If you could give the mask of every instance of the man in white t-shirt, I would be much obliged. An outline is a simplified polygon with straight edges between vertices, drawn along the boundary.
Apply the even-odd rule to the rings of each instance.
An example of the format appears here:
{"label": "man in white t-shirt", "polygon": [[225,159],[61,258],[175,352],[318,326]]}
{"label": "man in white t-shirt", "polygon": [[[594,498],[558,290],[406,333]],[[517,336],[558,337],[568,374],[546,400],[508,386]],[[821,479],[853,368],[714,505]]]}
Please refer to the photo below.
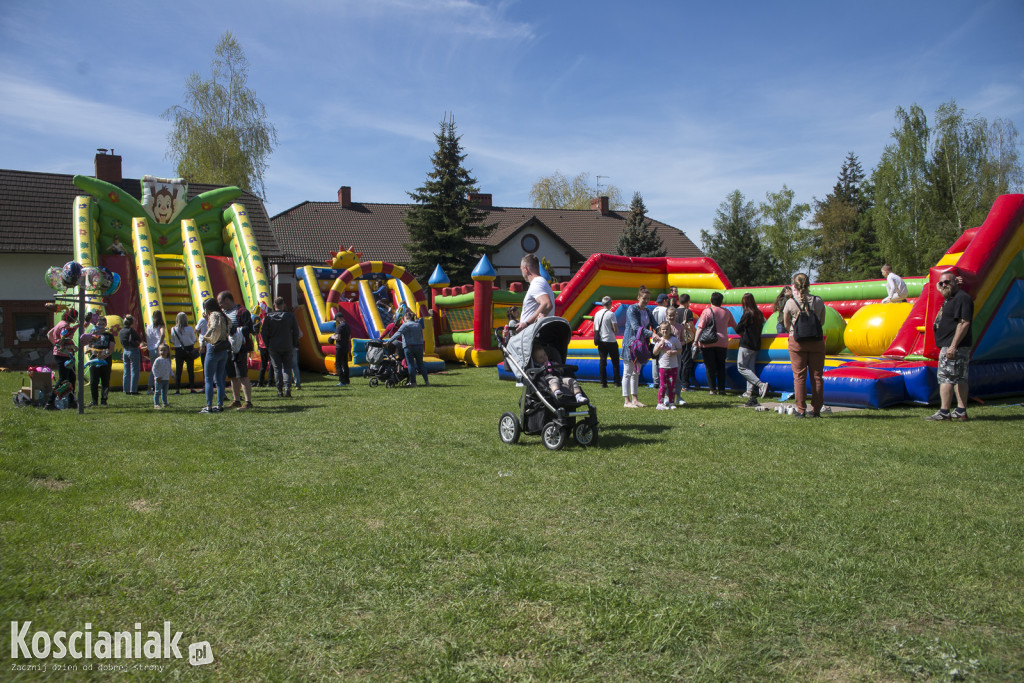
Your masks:
{"label": "man in white t-shirt", "polygon": [[886,281],[887,297],[880,302],[883,303],[893,303],[904,302],[907,300],[908,292],[905,282],[901,277],[892,271],[892,267],[888,264],[884,264],[881,268],[881,272]]}
{"label": "man in white t-shirt", "polygon": [[522,315],[516,332],[521,331],[541,318],[553,315],[555,297],[553,291],[548,283],[540,274],[540,265],[536,256],[532,254],[526,254],[521,261],[521,272],[524,279],[528,284],[528,289],[524,298],[522,308]]}
{"label": "man in white t-shirt", "polygon": [[602,388],[607,388],[607,360],[611,356],[615,387],[621,385],[621,368],[617,336],[618,330],[616,315],[612,310],[613,301],[610,296],[604,296],[601,302],[603,308],[594,315],[593,323],[595,330],[594,336],[600,359],[599,374]]}

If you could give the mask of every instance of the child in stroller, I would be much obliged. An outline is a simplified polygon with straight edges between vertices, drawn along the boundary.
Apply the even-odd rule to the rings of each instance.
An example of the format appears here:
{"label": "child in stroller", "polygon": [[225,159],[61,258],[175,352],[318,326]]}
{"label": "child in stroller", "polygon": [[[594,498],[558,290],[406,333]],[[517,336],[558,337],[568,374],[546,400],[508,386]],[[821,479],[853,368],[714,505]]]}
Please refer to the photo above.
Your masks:
{"label": "child in stroller", "polygon": [[392,388],[408,381],[408,371],[404,360],[400,361],[396,353],[395,345],[391,343],[385,343],[378,340],[368,340],[366,351],[366,361],[368,366],[364,374],[368,379],[369,386],[376,387],[380,382],[384,383],[385,388]]}
{"label": "child in stroller", "polygon": [[551,450],[561,450],[571,432],[579,446],[595,446],[597,439],[597,413],[572,376],[576,366],[560,364],[567,353],[572,330],[567,320],[557,317],[545,317],[530,325],[510,338],[507,344],[498,341],[505,359],[504,369],[513,373],[523,386],[518,412],[505,412],[499,420],[499,437],[507,444],[517,443],[522,432],[541,435],[544,445]]}
{"label": "child in stroller", "polygon": [[[561,402],[567,399],[578,404],[586,404],[588,400],[576,379],[571,376],[566,377],[564,369],[558,357],[557,351],[551,347],[542,344],[535,347],[532,354],[533,363],[535,367],[541,368],[542,372],[537,377],[540,384],[546,385],[556,401]],[[569,396],[565,395],[568,390]]]}

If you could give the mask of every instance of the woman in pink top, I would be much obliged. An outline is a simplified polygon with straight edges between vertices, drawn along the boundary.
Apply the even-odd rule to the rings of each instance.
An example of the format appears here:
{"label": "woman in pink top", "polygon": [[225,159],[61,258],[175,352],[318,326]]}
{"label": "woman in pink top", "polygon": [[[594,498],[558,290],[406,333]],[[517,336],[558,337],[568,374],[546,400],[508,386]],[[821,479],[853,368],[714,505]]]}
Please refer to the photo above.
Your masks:
{"label": "woman in pink top", "polygon": [[[731,312],[721,306],[724,296],[719,292],[714,292],[711,296],[709,305],[702,313],[697,322],[694,346],[694,353],[698,345],[702,350],[705,367],[707,375],[710,394],[724,394],[726,389],[726,356],[729,339],[727,331],[729,327],[735,328],[736,322]],[[713,315],[718,339],[713,343],[704,344],[700,340],[703,330],[709,326]]]}

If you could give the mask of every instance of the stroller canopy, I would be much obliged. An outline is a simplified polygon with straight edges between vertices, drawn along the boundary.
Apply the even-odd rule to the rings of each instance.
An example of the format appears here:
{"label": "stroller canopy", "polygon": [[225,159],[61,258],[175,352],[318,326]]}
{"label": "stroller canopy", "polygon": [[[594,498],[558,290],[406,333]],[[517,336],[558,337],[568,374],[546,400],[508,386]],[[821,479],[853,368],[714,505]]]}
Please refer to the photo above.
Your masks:
{"label": "stroller canopy", "polygon": [[552,347],[559,353],[561,362],[565,364],[572,331],[570,324],[565,318],[551,316],[543,318],[511,337],[505,349],[506,356],[512,360],[511,368],[506,366],[506,370],[512,370],[517,379],[522,379],[522,373],[530,364],[533,350],[536,344],[546,345]]}

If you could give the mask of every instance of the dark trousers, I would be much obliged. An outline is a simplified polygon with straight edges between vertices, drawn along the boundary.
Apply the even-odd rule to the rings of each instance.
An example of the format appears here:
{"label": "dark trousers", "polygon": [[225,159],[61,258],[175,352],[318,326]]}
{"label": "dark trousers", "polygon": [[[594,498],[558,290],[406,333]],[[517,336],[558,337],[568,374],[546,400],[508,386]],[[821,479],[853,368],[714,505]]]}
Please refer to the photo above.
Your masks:
{"label": "dark trousers", "polygon": [[183,369],[187,368],[189,380],[189,390],[193,389],[195,384],[195,376],[194,361],[192,357],[193,349],[190,347],[175,347],[175,355],[176,391],[180,391],[181,385],[181,381]]}
{"label": "dark trousers", "polygon": [[266,347],[259,347],[260,357],[260,365],[258,379],[258,385],[262,386],[265,384],[276,385],[273,364],[271,363],[270,352]]}
{"label": "dark trousers", "polygon": [[58,376],[58,384],[65,380],[69,381],[74,388],[76,385],[76,374],[73,368],[65,365],[66,361],[73,360],[69,357],[55,355],[54,360],[57,366]]}
{"label": "dark trousers", "polygon": [[614,341],[609,342],[598,342],[597,346],[599,351],[600,361],[599,370],[602,387],[607,387],[607,372],[606,363],[609,356],[611,357],[614,377],[614,383],[616,386],[621,385],[621,368],[618,343]]}
{"label": "dark trousers", "polygon": [[342,351],[342,347],[338,346],[335,354],[336,372],[340,383],[348,384],[350,380],[349,374],[348,357],[348,348]]}
{"label": "dark trousers", "polygon": [[[94,404],[100,401],[100,395],[103,404],[107,404],[109,391],[111,374],[111,369],[110,359],[103,365],[90,367],[90,385],[91,399]],[[102,394],[100,394],[100,388],[102,385]]]}
{"label": "dark trousers", "polygon": [[683,390],[695,385],[695,366],[692,356],[692,344],[683,344],[679,356],[679,380],[678,389]]}
{"label": "dark trousers", "polygon": [[702,351],[703,356],[708,378],[708,382],[710,390],[716,390],[720,393],[724,393],[726,389],[726,357],[727,349],[718,347],[704,347]]}

